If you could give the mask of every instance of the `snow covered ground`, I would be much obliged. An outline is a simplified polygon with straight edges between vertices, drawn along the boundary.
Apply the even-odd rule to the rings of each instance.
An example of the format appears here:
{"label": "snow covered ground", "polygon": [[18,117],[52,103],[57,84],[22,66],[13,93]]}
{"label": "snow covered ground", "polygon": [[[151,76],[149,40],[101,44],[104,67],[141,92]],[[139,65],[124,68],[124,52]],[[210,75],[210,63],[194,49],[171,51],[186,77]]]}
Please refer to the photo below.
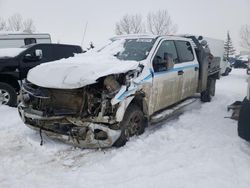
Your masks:
{"label": "snow covered ground", "polygon": [[242,100],[246,94],[246,75],[245,70],[234,70],[228,77],[224,77],[218,82],[216,96],[211,103],[202,104],[198,101],[193,104],[179,117],[163,123],[157,127],[148,128],[145,134],[128,142],[126,146],[118,149],[114,148],[103,150],[82,150],[45,138],[45,143],[41,147],[39,134],[24,126],[17,113],[17,109],[4,106],[0,106],[0,188],[15,187],[23,187],[27,188],[34,187],[38,188],[73,187],[157,187],[184,188],[250,188],[250,144],[240,139],[237,135],[237,123],[230,119],[224,118],[232,114],[226,111],[226,106],[237,100]]}

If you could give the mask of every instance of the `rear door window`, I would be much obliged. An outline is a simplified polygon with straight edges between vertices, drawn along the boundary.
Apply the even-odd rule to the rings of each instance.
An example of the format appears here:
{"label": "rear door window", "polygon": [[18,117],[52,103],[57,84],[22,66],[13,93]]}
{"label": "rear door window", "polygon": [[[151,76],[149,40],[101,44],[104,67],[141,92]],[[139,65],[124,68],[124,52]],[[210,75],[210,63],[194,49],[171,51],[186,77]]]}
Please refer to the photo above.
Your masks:
{"label": "rear door window", "polygon": [[180,63],[185,62],[189,62],[194,60],[194,56],[191,44],[189,43],[191,42],[183,41],[175,41],[175,43],[177,51],[179,58]]}

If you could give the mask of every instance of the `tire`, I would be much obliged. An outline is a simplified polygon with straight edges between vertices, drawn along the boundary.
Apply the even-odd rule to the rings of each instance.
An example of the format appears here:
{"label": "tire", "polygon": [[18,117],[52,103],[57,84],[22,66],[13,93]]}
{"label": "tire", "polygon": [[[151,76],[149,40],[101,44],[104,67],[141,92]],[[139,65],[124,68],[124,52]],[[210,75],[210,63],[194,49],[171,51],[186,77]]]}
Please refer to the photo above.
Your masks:
{"label": "tire", "polygon": [[239,137],[240,137],[246,140],[246,141],[250,141],[250,100],[244,99],[241,105],[240,114],[239,113],[238,129],[238,133]]}
{"label": "tire", "polygon": [[212,97],[211,96],[208,90],[204,90],[206,91],[201,92],[201,101],[204,102],[211,102]]}
{"label": "tire", "polygon": [[4,83],[0,82],[0,106],[1,104],[11,106],[11,107],[15,107],[17,103],[17,95],[15,90],[11,85]]}
{"label": "tire", "polygon": [[210,78],[209,77],[207,85],[207,89],[205,91],[201,92],[201,96],[200,98],[202,102],[211,102],[212,96],[216,95],[215,94],[215,91],[216,79]]}
{"label": "tire", "polygon": [[[116,147],[120,147],[124,146],[131,136],[140,135],[144,132],[145,128],[145,119],[142,110],[135,104],[130,104],[126,111],[123,119],[121,123],[120,122],[121,135],[118,139],[118,140],[112,145]],[[135,122],[136,124],[136,125],[134,124]]]}

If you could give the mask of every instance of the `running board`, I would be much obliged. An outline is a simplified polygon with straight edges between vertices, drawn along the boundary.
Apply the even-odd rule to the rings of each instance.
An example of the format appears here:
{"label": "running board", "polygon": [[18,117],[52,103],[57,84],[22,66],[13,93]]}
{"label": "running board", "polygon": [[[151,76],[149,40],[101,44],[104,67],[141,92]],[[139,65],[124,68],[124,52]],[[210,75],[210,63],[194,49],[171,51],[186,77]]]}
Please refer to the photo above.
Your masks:
{"label": "running board", "polygon": [[186,106],[198,100],[196,99],[198,98],[190,98],[192,99],[188,99],[180,103],[175,106],[174,106],[171,108],[165,110],[153,115],[152,117],[151,115],[151,119],[150,121],[152,124],[157,123],[168,118],[173,116],[174,115]]}

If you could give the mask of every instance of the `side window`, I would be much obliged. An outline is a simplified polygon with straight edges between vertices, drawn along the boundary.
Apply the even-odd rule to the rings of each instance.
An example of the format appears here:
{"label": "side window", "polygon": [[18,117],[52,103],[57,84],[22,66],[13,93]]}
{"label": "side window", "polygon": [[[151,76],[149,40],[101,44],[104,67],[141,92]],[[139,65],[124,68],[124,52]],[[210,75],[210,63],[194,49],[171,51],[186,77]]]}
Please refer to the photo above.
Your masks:
{"label": "side window", "polygon": [[176,47],[178,54],[180,63],[181,62],[187,62],[192,61],[194,60],[194,56],[190,42],[184,41],[175,41]]}
{"label": "side window", "polygon": [[158,50],[153,60],[153,67],[155,72],[166,71],[168,67],[167,66],[167,62],[170,58],[173,63],[178,63],[177,51],[176,50],[175,45],[173,41],[163,41],[158,49]]}
{"label": "side window", "polygon": [[31,44],[36,43],[36,39],[34,38],[25,38],[24,40],[24,44],[27,45]]}
{"label": "side window", "polygon": [[78,52],[74,49],[75,48],[68,46],[70,47],[66,46],[56,46],[58,47],[54,47],[53,50],[53,51],[54,56],[52,57],[58,60],[63,58],[67,58],[72,57],[75,55],[73,54]]}

